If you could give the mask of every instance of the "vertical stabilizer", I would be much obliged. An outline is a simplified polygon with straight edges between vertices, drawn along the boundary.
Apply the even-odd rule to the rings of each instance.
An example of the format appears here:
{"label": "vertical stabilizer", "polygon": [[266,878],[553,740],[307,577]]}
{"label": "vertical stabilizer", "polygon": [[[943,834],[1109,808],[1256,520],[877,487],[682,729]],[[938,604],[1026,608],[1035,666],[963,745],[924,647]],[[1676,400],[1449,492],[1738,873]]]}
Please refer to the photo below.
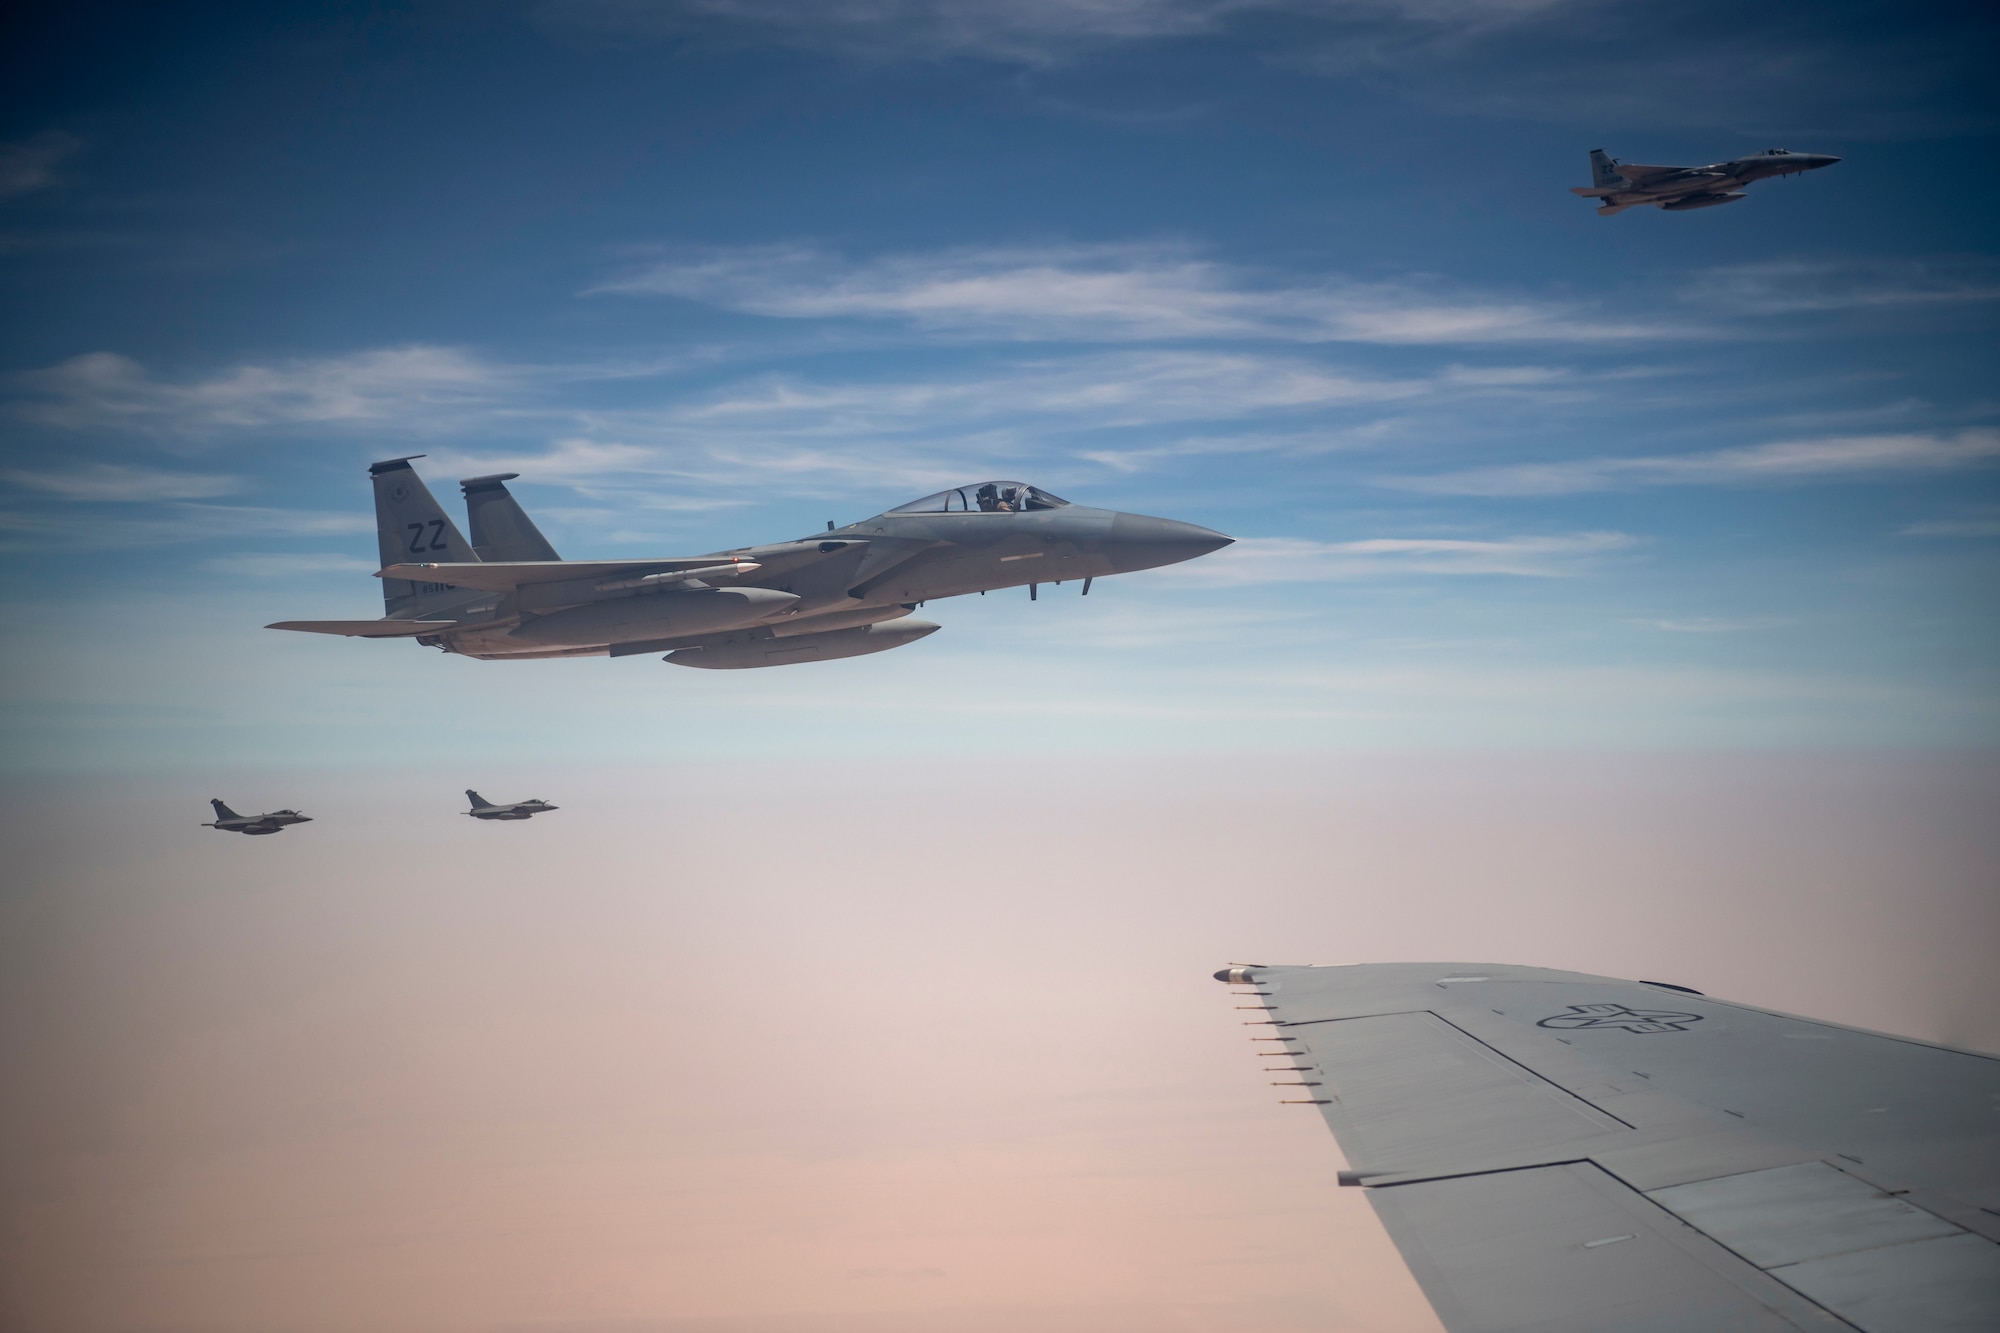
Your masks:
{"label": "vertical stabilizer", "polygon": [[1614,189],[1631,183],[1617,171],[1618,163],[1601,149],[1593,149],[1589,154],[1592,177],[1592,187],[1598,189]]}
{"label": "vertical stabilizer", "polygon": [[[401,563],[430,562],[472,563],[479,559],[405,458],[371,464],[381,567]],[[463,590],[393,579],[383,579],[386,616],[407,618],[463,602],[467,597]]]}
{"label": "vertical stabilizer", "polygon": [[241,817],[220,799],[211,798],[211,804],[218,820],[237,819]]}
{"label": "vertical stabilizer", "polygon": [[479,559],[486,561],[557,561],[560,557],[507,489],[505,483],[519,475],[508,473],[465,479],[460,483],[467,505],[471,543]]}
{"label": "vertical stabilizer", "polygon": [[491,808],[491,803],[487,801],[475,791],[467,789],[465,793],[469,799],[474,810],[486,808]]}

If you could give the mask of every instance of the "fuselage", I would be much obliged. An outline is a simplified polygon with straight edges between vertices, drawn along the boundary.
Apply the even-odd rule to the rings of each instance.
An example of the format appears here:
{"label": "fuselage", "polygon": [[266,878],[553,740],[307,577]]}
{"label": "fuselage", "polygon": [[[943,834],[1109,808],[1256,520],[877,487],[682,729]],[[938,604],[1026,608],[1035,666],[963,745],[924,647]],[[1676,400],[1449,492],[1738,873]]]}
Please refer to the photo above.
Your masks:
{"label": "fuselage", "polygon": [[1831,155],[1772,150],[1743,158],[1704,166],[1667,169],[1631,168],[1648,174],[1629,177],[1622,174],[1598,187],[1580,187],[1576,192],[1595,198],[1603,208],[1620,208],[1641,205],[1669,205],[1677,201],[1711,200],[1715,202],[1734,202],[1743,188],[1758,181],[1811,171],[1838,163],[1841,159]]}
{"label": "fuselage", "polygon": [[[677,584],[596,592],[594,584],[564,593],[545,584],[513,594],[471,596],[461,612],[463,627],[419,640],[455,652],[488,659],[606,654],[628,648],[651,652],[727,641],[747,634],[784,638],[866,626],[900,618],[925,601],[1024,586],[1089,580],[1179,562],[1227,545],[1231,538],[1192,524],[1054,501],[1045,507],[981,509],[969,486],[807,538],[714,553],[712,559],[757,564],[758,572],[717,587],[691,589]],[[735,620],[715,602],[736,598]],[[550,599],[579,598],[573,606],[550,606]]]}
{"label": "fuselage", "polygon": [[274,834],[289,826],[312,821],[310,817],[304,816],[295,811],[288,810],[267,813],[257,816],[233,816],[221,817],[204,825],[222,831],[235,832],[253,836]]}
{"label": "fuselage", "polygon": [[553,811],[560,808],[540,799],[521,802],[481,806],[466,812],[469,816],[477,819],[493,821],[520,821],[529,819],[535,814]]}

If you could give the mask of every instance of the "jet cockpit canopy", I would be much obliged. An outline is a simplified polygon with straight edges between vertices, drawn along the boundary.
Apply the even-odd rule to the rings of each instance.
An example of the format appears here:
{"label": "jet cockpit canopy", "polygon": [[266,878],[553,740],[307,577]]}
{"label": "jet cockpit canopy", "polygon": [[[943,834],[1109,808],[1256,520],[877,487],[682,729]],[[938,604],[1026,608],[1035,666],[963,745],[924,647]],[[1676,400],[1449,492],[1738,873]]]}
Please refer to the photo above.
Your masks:
{"label": "jet cockpit canopy", "polygon": [[894,508],[886,512],[893,514],[914,514],[972,512],[994,512],[1009,513],[1052,509],[1066,506],[1069,502],[1037,487],[1015,481],[996,480],[953,488]]}

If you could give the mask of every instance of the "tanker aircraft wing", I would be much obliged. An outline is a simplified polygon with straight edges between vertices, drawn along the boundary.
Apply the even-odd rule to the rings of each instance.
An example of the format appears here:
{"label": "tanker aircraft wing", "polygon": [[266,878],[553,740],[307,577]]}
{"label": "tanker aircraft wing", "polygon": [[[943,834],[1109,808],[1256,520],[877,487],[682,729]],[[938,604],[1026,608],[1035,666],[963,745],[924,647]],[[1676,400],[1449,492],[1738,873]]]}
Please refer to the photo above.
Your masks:
{"label": "tanker aircraft wing", "polygon": [[1516,966],[1449,964],[1229,968],[1215,975],[1239,990],[1284,1100],[1318,1108],[1349,1161],[1340,1183],[1361,1187],[1450,1333],[1636,1333],[1972,1330],[2000,1329],[2000,1058],[1710,999],[1683,987]]}

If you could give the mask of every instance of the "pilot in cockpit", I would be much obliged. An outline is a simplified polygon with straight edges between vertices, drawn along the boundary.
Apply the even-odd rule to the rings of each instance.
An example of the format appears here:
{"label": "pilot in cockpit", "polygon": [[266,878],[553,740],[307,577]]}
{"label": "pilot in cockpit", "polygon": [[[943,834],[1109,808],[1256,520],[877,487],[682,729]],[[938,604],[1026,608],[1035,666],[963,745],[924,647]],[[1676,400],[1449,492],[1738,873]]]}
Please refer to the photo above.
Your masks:
{"label": "pilot in cockpit", "polygon": [[981,512],[996,512],[1011,513],[1016,511],[1016,492],[1012,489],[1002,492],[995,483],[986,483],[979,487],[976,493],[976,502]]}

